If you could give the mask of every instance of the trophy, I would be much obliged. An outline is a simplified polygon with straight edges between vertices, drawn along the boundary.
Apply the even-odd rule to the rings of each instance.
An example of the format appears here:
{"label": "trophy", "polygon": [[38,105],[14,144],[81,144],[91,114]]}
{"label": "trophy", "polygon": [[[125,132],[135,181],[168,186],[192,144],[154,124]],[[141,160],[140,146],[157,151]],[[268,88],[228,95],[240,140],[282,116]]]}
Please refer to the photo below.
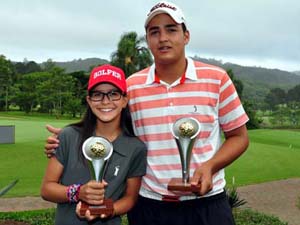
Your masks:
{"label": "trophy", "polygon": [[[92,178],[99,182],[103,181],[104,174],[108,163],[108,159],[111,157],[113,150],[113,146],[106,138],[93,136],[86,140],[83,144],[82,149],[84,157],[87,159],[89,170]],[[80,214],[83,216],[88,209],[92,215],[99,215],[103,214],[110,215],[113,213],[113,203],[112,199],[104,199],[103,204],[99,205],[90,205],[85,202],[82,202],[80,210]]]}
{"label": "trophy", "polygon": [[168,190],[173,191],[181,191],[194,192],[198,192],[200,188],[200,184],[198,185],[192,185],[189,183],[190,173],[190,162],[192,150],[196,139],[200,131],[200,123],[195,119],[191,117],[181,118],[175,121],[171,130],[176,142],[180,155],[181,164],[182,168],[182,178],[172,178],[168,184]]}

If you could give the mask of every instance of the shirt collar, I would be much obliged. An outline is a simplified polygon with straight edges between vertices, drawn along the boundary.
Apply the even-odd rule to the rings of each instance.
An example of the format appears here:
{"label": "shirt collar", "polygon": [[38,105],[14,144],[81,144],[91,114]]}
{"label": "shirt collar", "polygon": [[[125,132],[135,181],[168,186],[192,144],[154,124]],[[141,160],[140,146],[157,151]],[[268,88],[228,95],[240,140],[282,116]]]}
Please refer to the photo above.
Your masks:
{"label": "shirt collar", "polygon": [[[187,67],[185,75],[185,79],[182,79],[183,84],[185,80],[188,79],[193,80],[197,80],[197,76],[194,63],[192,59],[191,58],[187,58]],[[156,77],[155,74],[155,64],[152,64],[149,70],[145,84],[151,84],[159,82]]]}
{"label": "shirt collar", "polygon": [[[117,138],[112,142],[111,142],[114,148],[113,151],[117,152],[122,155],[125,156],[128,154],[126,148],[115,148],[115,146],[125,146],[127,145],[121,142],[125,140],[126,139],[122,136],[126,136],[125,135],[122,131]],[[94,136],[96,136],[95,131],[93,133]]]}
{"label": "shirt collar", "polygon": [[[127,139],[123,137],[125,137],[125,135],[123,132],[112,142],[113,146],[118,147],[125,146],[127,145],[127,143],[122,143]],[[124,149],[124,147],[122,148],[114,148],[114,151],[119,153],[120,154],[124,156],[128,155],[128,150],[127,152],[126,146]]]}

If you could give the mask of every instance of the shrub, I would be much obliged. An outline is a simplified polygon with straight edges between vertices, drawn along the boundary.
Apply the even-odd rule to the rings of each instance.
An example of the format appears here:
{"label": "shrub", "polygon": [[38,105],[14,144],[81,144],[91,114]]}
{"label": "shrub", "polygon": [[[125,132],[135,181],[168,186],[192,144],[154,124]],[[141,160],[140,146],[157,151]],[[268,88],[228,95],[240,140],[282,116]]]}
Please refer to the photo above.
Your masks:
{"label": "shrub", "polygon": [[[46,210],[27,211],[21,212],[12,212],[6,213],[0,212],[0,223],[5,220],[9,220],[20,221],[26,222],[32,225],[53,225],[54,223],[55,209],[48,209]],[[244,209],[242,210],[234,210],[234,216],[236,225],[287,225],[289,224],[281,221],[276,217],[267,215],[248,209]],[[128,223],[126,216],[122,216],[122,225],[127,225]]]}
{"label": "shrub", "polygon": [[280,221],[277,217],[271,216],[248,209],[243,209],[245,210],[238,210],[234,211],[234,216],[236,225],[289,225],[287,224],[289,223]]}
{"label": "shrub", "polygon": [[230,205],[232,209],[235,208],[237,208],[241,206],[246,204],[248,202],[244,199],[240,199],[240,198],[237,191],[235,186],[230,187],[232,188],[225,188],[227,197]]}
{"label": "shrub", "polygon": [[32,225],[54,225],[55,209],[48,209],[46,210],[24,211],[22,212],[10,212],[8,213],[0,212],[0,222],[2,221],[9,220],[26,222]]}

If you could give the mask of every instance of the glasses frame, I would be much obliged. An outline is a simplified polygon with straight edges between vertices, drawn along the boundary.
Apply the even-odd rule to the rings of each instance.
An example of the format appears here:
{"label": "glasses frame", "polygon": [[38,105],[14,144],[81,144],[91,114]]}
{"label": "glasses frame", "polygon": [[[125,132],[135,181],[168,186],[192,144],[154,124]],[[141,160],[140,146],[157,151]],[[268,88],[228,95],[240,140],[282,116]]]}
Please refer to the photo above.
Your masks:
{"label": "glasses frame", "polygon": [[[105,96],[106,96],[109,101],[116,101],[120,100],[122,96],[124,96],[126,95],[122,92],[118,90],[112,90],[108,92],[95,91],[91,91],[89,94],[89,99],[94,102],[99,102],[104,100]],[[102,97],[96,98],[93,96],[91,96],[95,93],[97,93]],[[117,92],[119,95],[117,97],[112,94],[116,94]]]}

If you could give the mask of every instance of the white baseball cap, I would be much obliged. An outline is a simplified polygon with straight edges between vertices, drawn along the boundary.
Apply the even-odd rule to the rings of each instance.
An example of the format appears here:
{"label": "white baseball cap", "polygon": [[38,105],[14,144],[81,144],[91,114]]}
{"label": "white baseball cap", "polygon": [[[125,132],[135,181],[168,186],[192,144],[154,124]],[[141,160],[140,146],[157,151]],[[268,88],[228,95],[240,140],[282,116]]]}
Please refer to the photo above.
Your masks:
{"label": "white baseball cap", "polygon": [[186,23],[185,18],[181,9],[173,3],[168,2],[164,1],[162,1],[158,3],[151,8],[149,14],[148,12],[147,17],[144,26],[146,28],[148,24],[151,20],[154,17],[159,14],[165,13],[172,17],[172,18],[176,23],[180,24],[184,23],[186,27]]}

